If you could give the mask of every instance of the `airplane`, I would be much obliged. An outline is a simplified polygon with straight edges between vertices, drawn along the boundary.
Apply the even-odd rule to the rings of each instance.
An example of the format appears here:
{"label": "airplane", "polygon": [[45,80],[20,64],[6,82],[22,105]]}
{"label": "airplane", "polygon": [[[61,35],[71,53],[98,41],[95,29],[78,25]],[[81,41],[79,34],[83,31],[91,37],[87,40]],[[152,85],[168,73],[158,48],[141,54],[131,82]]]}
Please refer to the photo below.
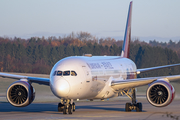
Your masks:
{"label": "airplane", "polygon": [[35,97],[35,90],[31,84],[34,83],[50,86],[51,90],[54,95],[60,99],[60,103],[58,103],[58,111],[64,114],[72,114],[75,110],[75,105],[74,101],[76,100],[89,99],[87,100],[99,99],[103,100],[104,99],[116,97],[123,95],[127,95],[131,99],[131,103],[125,103],[125,111],[129,112],[130,111],[134,110],[138,112],[142,112],[142,102],[137,102],[136,95],[136,90],[135,88],[140,86],[149,85],[147,89],[146,96],[150,104],[157,107],[164,107],[170,104],[173,100],[175,96],[175,91],[173,87],[170,83],[170,81],[180,80],[180,75],[164,76],[157,77],[137,78],[138,74],[154,70],[170,67],[180,66],[180,64],[176,64],[160,66],[148,68],[137,69],[136,65],[133,61],[129,59],[129,54],[131,35],[131,26],[132,6],[132,2],[131,0],[129,7],[126,26],[125,30],[124,41],[122,49],[121,56],[93,56],[90,54],[86,54],[83,56],[75,56],[67,57],[57,62],[53,67],[50,73],[50,78],[45,78],[26,76],[11,74],[0,72],[0,77],[18,79],[10,85],[7,90],[7,99],[9,103],[16,107],[24,107],[32,103]]}

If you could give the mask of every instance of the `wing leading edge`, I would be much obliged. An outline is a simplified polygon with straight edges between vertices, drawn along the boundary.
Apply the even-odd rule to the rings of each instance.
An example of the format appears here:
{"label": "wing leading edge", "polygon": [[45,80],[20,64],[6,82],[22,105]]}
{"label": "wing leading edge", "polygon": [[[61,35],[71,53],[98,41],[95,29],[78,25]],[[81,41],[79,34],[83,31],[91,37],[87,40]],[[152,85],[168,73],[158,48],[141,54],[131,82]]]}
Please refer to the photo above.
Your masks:
{"label": "wing leading edge", "polygon": [[173,75],[171,76],[165,76],[155,77],[141,78],[133,79],[121,80],[117,81],[119,80],[113,80],[111,84],[111,87],[116,90],[120,90],[132,88],[136,87],[140,87],[141,86],[150,84],[155,81],[158,80],[173,81],[180,80],[180,75]]}
{"label": "wing leading edge", "polygon": [[180,66],[180,62],[179,64],[174,64],[161,66],[153,67],[140,69],[139,70],[138,68],[136,73],[139,74],[141,73],[150,71],[160,69],[171,67]]}
{"label": "wing leading edge", "polygon": [[46,85],[50,86],[49,85],[49,80],[50,82],[49,78],[44,78],[36,77],[24,76],[20,75],[10,74],[0,72],[0,76],[6,78],[19,79],[25,79],[32,83],[36,83]]}
{"label": "wing leading edge", "polygon": [[[155,77],[139,78],[135,79],[119,80],[113,80],[111,84],[112,88],[116,90],[120,90],[125,89],[137,87],[150,84],[151,83],[159,79],[164,80],[171,81],[180,80],[180,75],[174,75],[170,76],[163,76]],[[160,69],[171,67],[180,66],[180,64],[170,64],[172,65],[167,65],[154,67],[139,69],[138,68],[136,73],[139,74],[141,73],[155,70]]]}

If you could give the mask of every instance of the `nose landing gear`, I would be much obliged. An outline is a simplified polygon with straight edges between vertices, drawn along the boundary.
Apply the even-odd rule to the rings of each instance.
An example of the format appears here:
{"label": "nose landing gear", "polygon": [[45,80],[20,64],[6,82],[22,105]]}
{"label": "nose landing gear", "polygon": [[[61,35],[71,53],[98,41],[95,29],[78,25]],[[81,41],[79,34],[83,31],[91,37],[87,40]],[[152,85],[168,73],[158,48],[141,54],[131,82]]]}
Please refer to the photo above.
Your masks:
{"label": "nose landing gear", "polygon": [[70,99],[72,100],[68,99],[67,100],[61,99],[61,101],[58,105],[58,110],[59,112],[63,112],[63,114],[68,114],[66,113],[71,114],[72,114],[73,111],[74,113],[75,109],[75,104],[72,99]]}

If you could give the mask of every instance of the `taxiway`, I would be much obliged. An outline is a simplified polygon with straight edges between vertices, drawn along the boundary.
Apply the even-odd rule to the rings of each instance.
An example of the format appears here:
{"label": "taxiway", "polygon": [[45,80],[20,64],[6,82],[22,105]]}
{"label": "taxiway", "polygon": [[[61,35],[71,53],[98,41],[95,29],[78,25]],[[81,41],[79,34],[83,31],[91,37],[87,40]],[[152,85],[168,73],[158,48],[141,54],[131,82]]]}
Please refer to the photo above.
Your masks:
{"label": "taxiway", "polygon": [[119,99],[114,99],[107,101],[91,101],[93,102],[87,101],[81,101],[75,102],[76,104],[76,111],[71,115],[67,114],[67,115],[62,114],[62,113],[57,111],[57,104],[59,104],[54,102],[52,103],[33,103],[30,105],[26,107],[20,108],[15,107],[6,102],[0,102],[0,120],[46,120],[73,119],[103,119],[101,120],[108,119],[113,119],[132,120],[151,120],[156,119],[161,120],[170,120],[174,119],[176,120],[180,119],[180,99],[175,99],[169,106],[161,108],[154,107],[148,103],[148,101],[144,98],[139,99],[139,101],[141,101],[143,105],[143,112],[136,112],[134,111],[130,112],[126,112],[124,111],[125,103],[129,100],[127,99],[123,99],[117,100]]}

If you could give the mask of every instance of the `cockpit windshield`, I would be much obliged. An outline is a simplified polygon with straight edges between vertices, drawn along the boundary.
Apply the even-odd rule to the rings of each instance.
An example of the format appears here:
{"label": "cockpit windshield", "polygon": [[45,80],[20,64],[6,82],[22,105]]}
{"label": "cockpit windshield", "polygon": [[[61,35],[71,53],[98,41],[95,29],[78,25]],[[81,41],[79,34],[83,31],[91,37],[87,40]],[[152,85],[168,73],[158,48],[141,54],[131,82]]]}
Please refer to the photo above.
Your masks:
{"label": "cockpit windshield", "polygon": [[54,72],[54,76],[77,76],[77,73],[76,72],[72,70],[73,71],[68,70],[70,71],[56,71]]}
{"label": "cockpit windshield", "polygon": [[57,71],[57,76],[62,76],[62,71]]}
{"label": "cockpit windshield", "polygon": [[57,73],[57,72],[56,70],[54,73],[54,77]]}
{"label": "cockpit windshield", "polygon": [[70,75],[70,71],[64,71],[63,74],[63,76],[69,76]]}
{"label": "cockpit windshield", "polygon": [[71,71],[71,76],[77,76],[77,75],[75,71]]}

